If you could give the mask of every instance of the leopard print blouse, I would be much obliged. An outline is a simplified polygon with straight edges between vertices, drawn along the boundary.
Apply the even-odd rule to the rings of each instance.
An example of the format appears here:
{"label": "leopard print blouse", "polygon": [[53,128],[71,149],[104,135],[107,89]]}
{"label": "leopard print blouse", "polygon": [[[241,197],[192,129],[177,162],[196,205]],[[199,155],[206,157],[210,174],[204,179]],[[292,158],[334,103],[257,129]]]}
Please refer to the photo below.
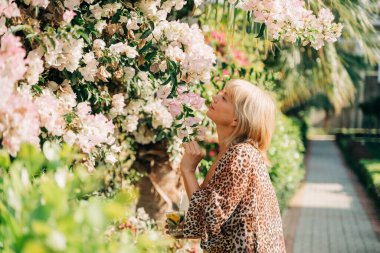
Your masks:
{"label": "leopard print blouse", "polygon": [[230,147],[220,160],[213,176],[205,188],[195,191],[191,198],[188,210],[185,217],[184,238],[201,238],[201,248],[210,253],[254,253],[285,253],[285,248],[281,217],[275,192],[262,156],[254,146],[248,143],[240,143]]}

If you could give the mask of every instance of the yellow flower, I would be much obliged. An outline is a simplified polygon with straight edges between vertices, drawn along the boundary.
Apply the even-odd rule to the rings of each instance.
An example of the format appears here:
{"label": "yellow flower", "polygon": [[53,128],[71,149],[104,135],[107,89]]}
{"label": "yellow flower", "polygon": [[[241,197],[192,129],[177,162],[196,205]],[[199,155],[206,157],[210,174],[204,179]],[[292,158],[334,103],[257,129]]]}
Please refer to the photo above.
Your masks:
{"label": "yellow flower", "polygon": [[167,214],[167,219],[169,219],[175,222],[176,223],[178,223],[180,219],[180,215],[177,213],[170,213],[172,214]]}

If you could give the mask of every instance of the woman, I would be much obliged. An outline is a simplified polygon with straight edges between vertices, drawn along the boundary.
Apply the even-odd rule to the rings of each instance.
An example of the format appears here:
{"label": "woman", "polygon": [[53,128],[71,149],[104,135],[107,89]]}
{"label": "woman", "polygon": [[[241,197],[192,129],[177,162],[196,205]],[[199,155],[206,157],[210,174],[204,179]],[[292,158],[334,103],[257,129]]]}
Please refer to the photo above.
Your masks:
{"label": "woman", "polygon": [[244,252],[275,253],[285,252],[282,223],[277,199],[267,171],[268,160],[266,155],[274,128],[276,107],[273,100],[269,95],[257,87],[246,81],[240,80],[230,80],[219,94],[213,97],[213,102],[210,106],[207,115],[216,125],[220,150],[216,160],[200,187],[195,176],[196,168],[203,157],[203,152],[196,142],[191,142],[184,144],[185,152],[180,166],[187,194],[190,200],[189,208],[183,226],[183,238],[201,238],[201,248],[210,253]]}

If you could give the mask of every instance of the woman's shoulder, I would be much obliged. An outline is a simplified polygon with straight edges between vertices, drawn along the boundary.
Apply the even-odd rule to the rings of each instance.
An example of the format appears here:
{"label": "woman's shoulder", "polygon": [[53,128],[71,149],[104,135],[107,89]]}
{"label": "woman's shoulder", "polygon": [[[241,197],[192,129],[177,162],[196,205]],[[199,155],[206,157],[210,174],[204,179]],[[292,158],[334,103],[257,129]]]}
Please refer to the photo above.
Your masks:
{"label": "woman's shoulder", "polygon": [[251,157],[256,157],[261,155],[260,151],[252,144],[250,142],[246,141],[244,142],[236,143],[230,147],[229,152],[230,152],[242,155],[247,155]]}

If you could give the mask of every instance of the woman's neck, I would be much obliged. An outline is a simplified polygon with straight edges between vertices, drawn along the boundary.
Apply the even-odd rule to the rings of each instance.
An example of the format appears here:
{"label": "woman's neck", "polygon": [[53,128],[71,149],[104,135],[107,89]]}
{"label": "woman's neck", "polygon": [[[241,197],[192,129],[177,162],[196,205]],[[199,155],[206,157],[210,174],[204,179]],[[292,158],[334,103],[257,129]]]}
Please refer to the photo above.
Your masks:
{"label": "woman's neck", "polygon": [[224,152],[228,147],[229,143],[227,143],[228,136],[229,137],[230,137],[233,131],[233,128],[229,128],[217,126],[216,127],[217,134],[218,136],[219,152]]}

